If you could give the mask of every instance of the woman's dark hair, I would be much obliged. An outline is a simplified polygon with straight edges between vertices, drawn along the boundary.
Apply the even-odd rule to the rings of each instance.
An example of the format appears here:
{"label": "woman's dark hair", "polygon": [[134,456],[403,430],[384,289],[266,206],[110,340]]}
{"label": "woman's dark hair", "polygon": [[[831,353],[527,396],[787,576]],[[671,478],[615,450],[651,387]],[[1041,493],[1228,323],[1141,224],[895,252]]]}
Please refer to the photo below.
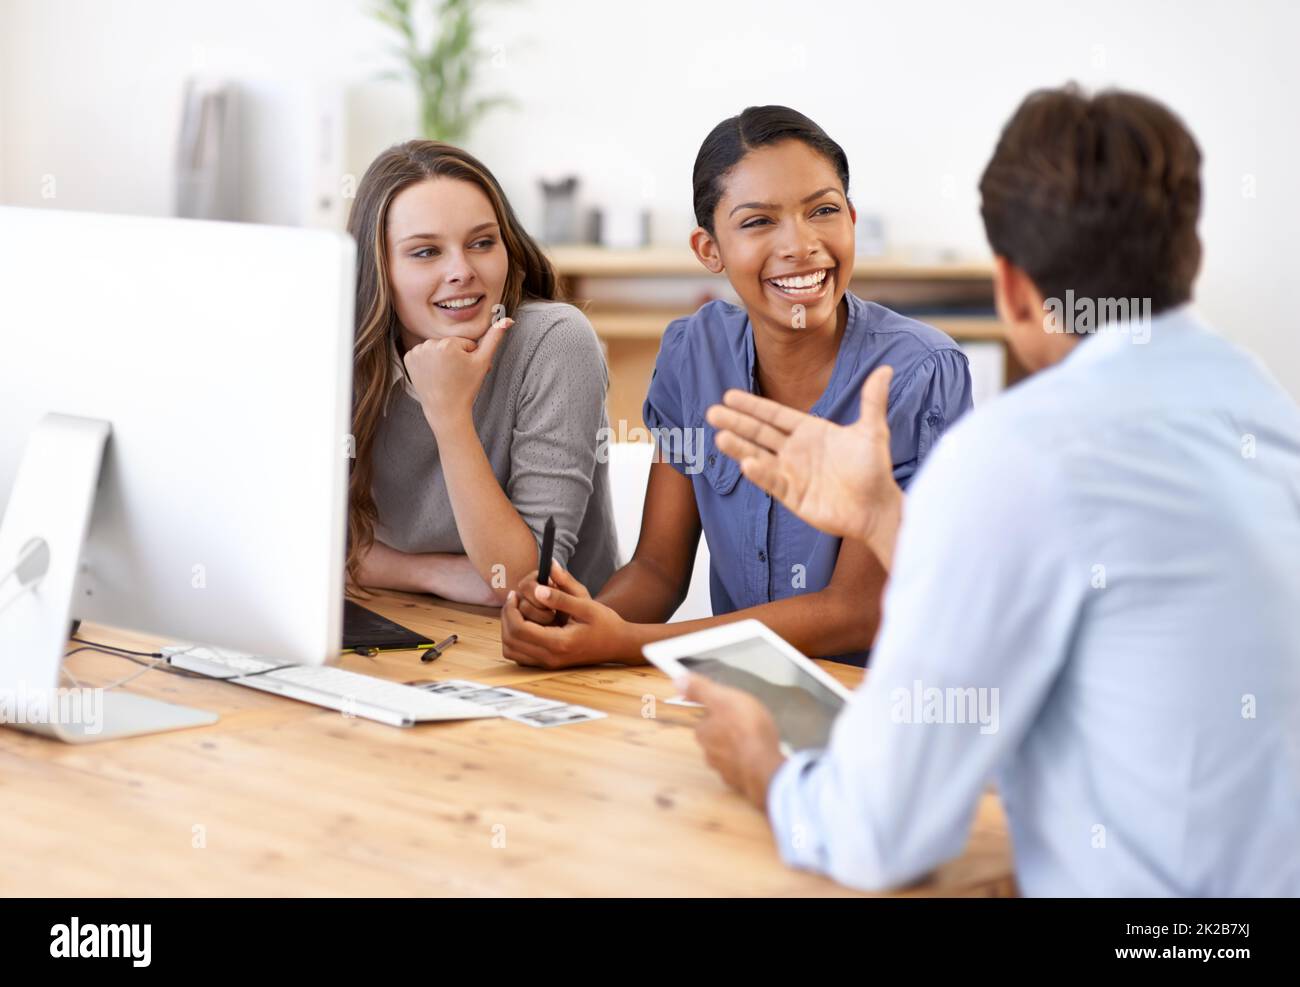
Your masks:
{"label": "woman's dark hair", "polygon": [[1112,90],[1088,97],[1072,84],[1030,93],[1007,124],[980,181],[982,215],[991,249],[1024,271],[1045,298],[1063,299],[1071,289],[1076,297],[1092,299],[1150,298],[1152,315],[1189,300],[1202,253],[1196,228],[1201,205],[1200,152],[1194,139],[1178,117],[1160,103],[1136,94]]}
{"label": "woman's dark hair", "polygon": [[835,168],[847,198],[849,183],[849,169],[847,157],[841,146],[832,139],[811,119],[788,107],[777,105],[746,108],[740,115],[726,119],[713,128],[700,147],[693,168],[694,211],[697,224],[713,235],[714,231],[713,215],[723,193],[723,181],[727,173],[751,150],[789,140],[798,140],[825,156]]}

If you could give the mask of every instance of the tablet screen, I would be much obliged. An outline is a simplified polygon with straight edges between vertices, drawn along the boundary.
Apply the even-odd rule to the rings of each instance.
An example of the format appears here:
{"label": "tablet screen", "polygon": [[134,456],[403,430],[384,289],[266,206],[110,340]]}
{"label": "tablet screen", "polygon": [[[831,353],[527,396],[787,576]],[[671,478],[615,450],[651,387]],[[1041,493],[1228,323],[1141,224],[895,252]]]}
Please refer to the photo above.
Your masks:
{"label": "tablet screen", "polygon": [[844,700],[791,661],[786,655],[760,637],[700,651],[695,656],[686,656],[676,659],[689,671],[752,694],[764,704],[772,714],[782,740],[793,750],[827,747],[834,719],[844,704]]}

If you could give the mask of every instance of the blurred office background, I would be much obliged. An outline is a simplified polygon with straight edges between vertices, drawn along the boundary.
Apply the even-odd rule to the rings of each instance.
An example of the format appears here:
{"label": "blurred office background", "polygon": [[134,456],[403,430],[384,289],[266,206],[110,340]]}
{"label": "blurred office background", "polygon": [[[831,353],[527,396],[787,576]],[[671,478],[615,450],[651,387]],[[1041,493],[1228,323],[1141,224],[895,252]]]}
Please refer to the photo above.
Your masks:
{"label": "blurred office background", "polygon": [[[989,259],[978,214],[977,180],[1003,122],[1028,90],[1073,79],[1089,87],[1128,86],[1166,101],[1188,122],[1205,152],[1204,261],[1198,300],[1203,313],[1258,355],[1300,397],[1300,356],[1294,301],[1300,136],[1295,107],[1300,71],[1292,46],[1300,33],[1300,8],[1283,0],[1234,3],[1112,0],[1072,4],[1027,0],[807,3],[662,1],[647,6],[584,0],[510,0],[476,5],[475,92],[511,100],[485,115],[462,142],[495,171],[530,229],[569,222],[554,238],[597,239],[622,250],[648,242],[653,263],[602,269],[600,253],[570,253],[572,288],[586,275],[611,276],[586,292],[640,297],[641,319],[611,320],[602,336],[626,341],[639,375],[654,355],[655,292],[680,292],[666,309],[691,307],[711,290],[691,281],[679,264],[691,220],[690,168],[701,139],[716,122],[750,104],[781,102],[805,111],[846,147],[853,170],[852,196],[869,225],[861,235],[861,255],[884,257],[881,279],[896,290],[914,267],[936,275],[933,308],[972,316],[972,349],[986,336],[987,296],[943,296],[944,271],[975,272]],[[271,223],[342,226],[351,188],[377,150],[420,133],[420,105],[411,82],[381,77],[401,65],[391,52],[398,35],[374,17],[372,0],[0,0],[0,203],[161,215],[188,213]],[[576,193],[548,218],[540,182],[577,178]],[[686,283],[644,279],[655,266]],[[218,145],[221,176],[205,174]],[[640,407],[630,392],[622,408]]]}

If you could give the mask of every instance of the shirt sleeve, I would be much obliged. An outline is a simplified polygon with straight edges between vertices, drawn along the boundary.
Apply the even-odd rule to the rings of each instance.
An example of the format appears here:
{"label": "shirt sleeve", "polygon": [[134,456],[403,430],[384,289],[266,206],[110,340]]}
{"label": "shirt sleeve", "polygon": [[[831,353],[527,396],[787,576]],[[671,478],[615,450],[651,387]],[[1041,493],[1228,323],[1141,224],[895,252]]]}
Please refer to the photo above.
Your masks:
{"label": "shirt sleeve", "polygon": [[895,380],[892,389],[888,419],[890,429],[895,481],[905,490],[935,444],[945,431],[972,407],[972,384],[967,357],[959,348],[945,348],[931,353],[902,381]]}
{"label": "shirt sleeve", "polygon": [[826,751],[799,753],[782,765],[768,791],[768,811],[780,853],[790,865],[823,873],[846,885],[875,891],[912,882],[963,850],[976,806],[995,768],[1017,750],[1063,666],[1091,573],[1071,544],[1063,485],[1024,443],[1003,434],[969,442],[972,420],[945,439],[911,493],[884,604],[884,620],[868,677],[838,718]]}
{"label": "shirt sleeve", "polygon": [[597,337],[585,317],[575,310],[547,329],[529,361],[521,386],[513,430],[510,473],[506,492],[512,504],[539,541],[547,518],[553,516],[556,524],[553,558],[567,568],[592,494],[598,451],[609,439],[605,405],[609,373]]}
{"label": "shirt sleeve", "polygon": [[680,473],[688,474],[688,464],[682,456],[673,452],[674,448],[679,448],[688,425],[687,417],[691,409],[686,408],[682,377],[686,346],[687,320],[678,320],[671,323],[665,330],[642,411],[644,423],[650,431],[657,450],[657,461],[667,462]]}

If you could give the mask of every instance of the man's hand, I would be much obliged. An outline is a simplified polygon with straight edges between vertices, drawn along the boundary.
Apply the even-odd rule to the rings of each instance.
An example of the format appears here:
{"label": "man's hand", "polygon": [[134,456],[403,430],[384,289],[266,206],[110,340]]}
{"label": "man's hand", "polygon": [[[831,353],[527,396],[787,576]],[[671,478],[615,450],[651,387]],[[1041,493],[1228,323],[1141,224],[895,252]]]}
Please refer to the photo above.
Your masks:
{"label": "man's hand", "polygon": [[490,326],[478,342],[459,337],[448,337],[426,340],[411,348],[404,356],[404,363],[431,429],[437,434],[439,428],[453,422],[464,422],[470,419],[474,402],[491,365],[493,357],[506,331],[514,322],[508,318],[502,318]]}
{"label": "man's hand", "polygon": [[719,773],[727,784],[765,812],[770,781],[785,760],[779,749],[779,737],[774,720],[765,706],[749,693],[719,684],[701,675],[688,675],[676,683],[684,698],[703,704],[706,711],[695,727],[696,738],[704,752],[707,763]]}
{"label": "man's hand", "polygon": [[893,478],[887,410],[892,367],[877,367],[862,386],[860,419],[850,426],[840,426],[743,391],[731,389],[724,396],[724,405],[711,406],[706,420],[719,430],[715,439],[720,451],[739,461],[744,475],[814,527],[831,534],[855,538],[869,545],[889,569],[904,496]]}

